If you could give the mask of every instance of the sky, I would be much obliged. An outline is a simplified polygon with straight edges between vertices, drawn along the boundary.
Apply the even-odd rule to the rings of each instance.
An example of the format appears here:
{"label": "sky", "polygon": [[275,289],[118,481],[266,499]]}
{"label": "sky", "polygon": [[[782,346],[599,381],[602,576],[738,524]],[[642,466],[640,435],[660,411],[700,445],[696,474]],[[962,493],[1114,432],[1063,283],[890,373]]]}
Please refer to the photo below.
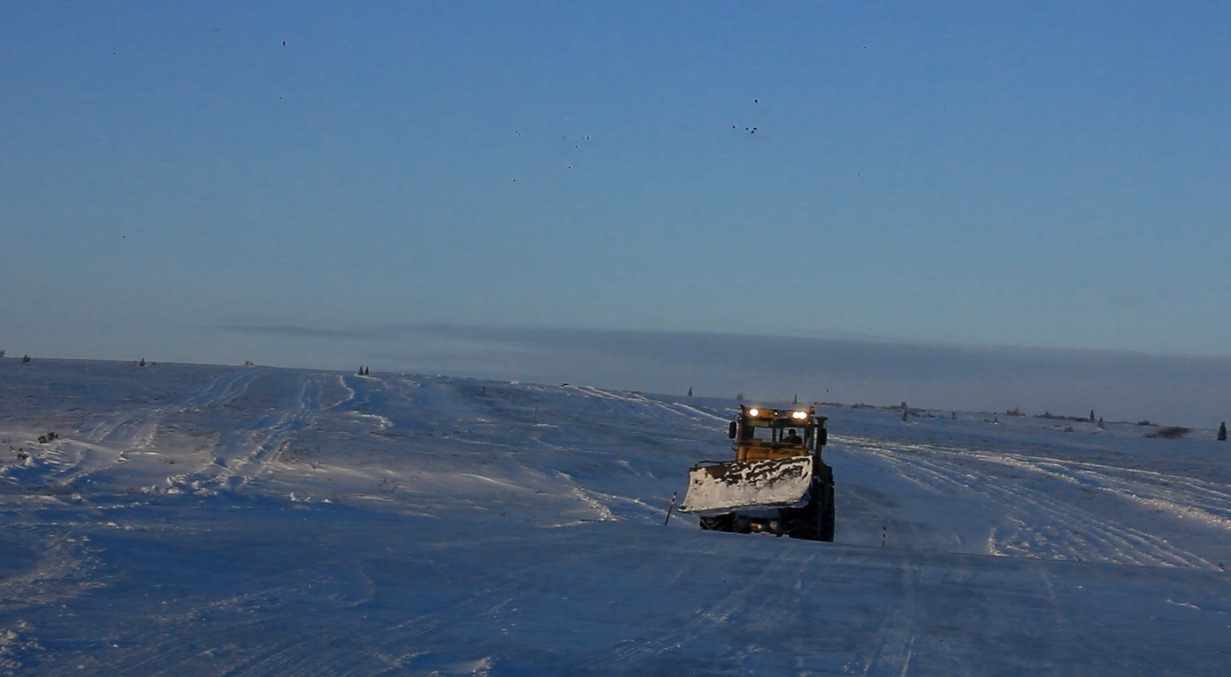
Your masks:
{"label": "sky", "polygon": [[[603,355],[623,377],[639,365],[618,363],[627,346],[675,336],[758,337],[919,347],[952,346],[975,360],[986,349],[1126,353],[1180,359],[1231,359],[1231,268],[1225,265],[1231,178],[1231,8],[1219,2],[779,2],[561,2],[501,3],[4,3],[0,16],[0,345],[12,354],[221,362],[243,355],[262,363],[327,367],[385,354],[365,348],[376,334],[387,344],[409,326],[439,337],[440,326],[522,346],[529,335],[634,341]],[[421,355],[373,367],[482,369],[493,353],[472,350],[469,362],[433,362],[422,345],[407,341],[389,352]],[[642,364],[644,388],[666,384]]]}

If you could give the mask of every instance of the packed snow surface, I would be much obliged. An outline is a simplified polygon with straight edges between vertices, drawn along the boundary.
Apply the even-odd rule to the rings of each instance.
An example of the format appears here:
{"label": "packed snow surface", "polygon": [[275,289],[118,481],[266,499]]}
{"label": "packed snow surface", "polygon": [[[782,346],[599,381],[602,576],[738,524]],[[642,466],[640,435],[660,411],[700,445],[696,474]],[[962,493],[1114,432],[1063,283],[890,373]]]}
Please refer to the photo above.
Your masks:
{"label": "packed snow surface", "polygon": [[357,375],[272,368],[7,359],[0,368],[0,673],[83,675],[664,674],[1223,674],[1231,657],[1231,498],[1230,445],[1199,429],[1180,439],[1149,439],[1147,427],[949,412],[903,418],[900,411],[827,406],[831,442],[824,453],[836,479],[837,535],[833,544],[699,531],[696,516],[676,513],[664,524],[673,495],[682,498],[693,463],[730,457],[726,430],[735,402],[571,386],[548,386],[394,374]]}

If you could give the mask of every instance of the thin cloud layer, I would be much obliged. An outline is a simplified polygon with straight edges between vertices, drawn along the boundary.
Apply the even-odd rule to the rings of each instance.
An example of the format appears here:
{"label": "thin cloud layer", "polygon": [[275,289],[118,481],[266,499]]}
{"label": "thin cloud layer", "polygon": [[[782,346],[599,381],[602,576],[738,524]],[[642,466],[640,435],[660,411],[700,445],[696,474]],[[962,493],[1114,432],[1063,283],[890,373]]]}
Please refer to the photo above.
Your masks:
{"label": "thin cloud layer", "polygon": [[420,324],[395,324],[350,328],[317,328],[293,325],[233,323],[217,327],[223,331],[277,339],[278,353],[271,361],[289,366],[321,366],[321,355],[350,355],[375,369],[545,383],[578,383],[651,392],[682,393],[692,389],[697,395],[887,405],[904,403],[921,408],[998,412],[1017,407],[1028,414],[1086,415],[1091,411],[1109,420],[1148,421],[1212,428],[1227,417],[1231,359],[1170,357],[1118,352],[910,344],[854,339],[808,338],[695,333],[505,328]]}

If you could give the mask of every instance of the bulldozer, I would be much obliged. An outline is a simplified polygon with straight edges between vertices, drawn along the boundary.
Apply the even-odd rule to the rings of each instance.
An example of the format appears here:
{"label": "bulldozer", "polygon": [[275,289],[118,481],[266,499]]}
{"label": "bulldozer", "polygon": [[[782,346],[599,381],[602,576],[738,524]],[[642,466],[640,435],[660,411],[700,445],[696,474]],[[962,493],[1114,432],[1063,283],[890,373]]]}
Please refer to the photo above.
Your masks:
{"label": "bulldozer", "polygon": [[827,441],[827,417],[816,414],[815,408],[777,408],[741,405],[738,414],[729,424],[728,433],[735,459],[727,461],[703,461],[693,466],[689,473],[689,487],[679,511],[698,515],[701,530],[743,533],[764,533],[795,538],[830,542],[834,541],[834,484],[832,468],[822,461],[822,451]]}

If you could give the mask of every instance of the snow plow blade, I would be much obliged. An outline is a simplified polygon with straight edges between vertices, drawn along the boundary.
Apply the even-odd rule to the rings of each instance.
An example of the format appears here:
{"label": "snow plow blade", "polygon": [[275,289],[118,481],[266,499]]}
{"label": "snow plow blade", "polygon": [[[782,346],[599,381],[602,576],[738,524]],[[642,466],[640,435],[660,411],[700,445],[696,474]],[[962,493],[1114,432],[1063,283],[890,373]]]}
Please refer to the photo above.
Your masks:
{"label": "snow plow blade", "polygon": [[786,458],[728,462],[697,465],[690,470],[688,491],[679,511],[703,515],[729,512],[737,509],[742,511],[766,509],[802,507],[810,498],[809,491],[813,477],[813,458],[809,456],[793,456]]}

